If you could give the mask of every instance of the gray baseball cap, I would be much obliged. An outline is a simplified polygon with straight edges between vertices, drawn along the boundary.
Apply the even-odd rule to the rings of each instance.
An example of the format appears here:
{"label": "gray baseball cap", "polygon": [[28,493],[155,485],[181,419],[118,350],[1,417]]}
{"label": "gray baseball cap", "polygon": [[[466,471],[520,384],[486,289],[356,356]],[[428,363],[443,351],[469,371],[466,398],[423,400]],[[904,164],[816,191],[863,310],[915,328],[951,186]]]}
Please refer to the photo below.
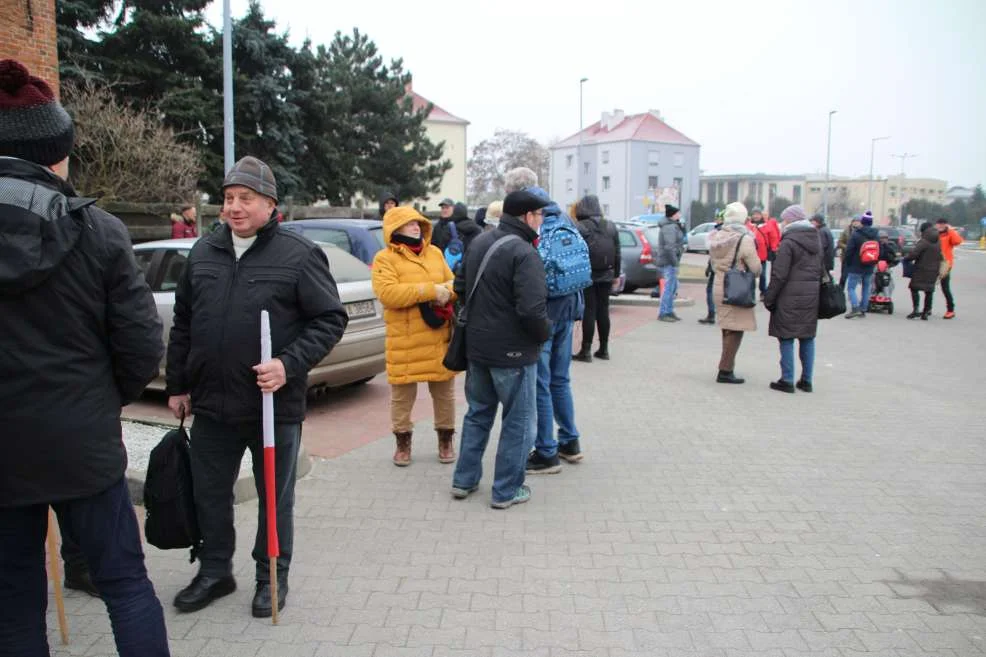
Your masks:
{"label": "gray baseball cap", "polygon": [[448,197],[446,197],[439,203],[439,207],[443,206],[447,206],[446,205],[451,207],[455,205],[455,201],[452,199]]}
{"label": "gray baseball cap", "polygon": [[222,186],[224,190],[231,186],[244,186],[260,194],[271,198],[276,201],[278,200],[276,179],[270,167],[258,158],[251,156],[246,156],[235,163],[226,176]]}

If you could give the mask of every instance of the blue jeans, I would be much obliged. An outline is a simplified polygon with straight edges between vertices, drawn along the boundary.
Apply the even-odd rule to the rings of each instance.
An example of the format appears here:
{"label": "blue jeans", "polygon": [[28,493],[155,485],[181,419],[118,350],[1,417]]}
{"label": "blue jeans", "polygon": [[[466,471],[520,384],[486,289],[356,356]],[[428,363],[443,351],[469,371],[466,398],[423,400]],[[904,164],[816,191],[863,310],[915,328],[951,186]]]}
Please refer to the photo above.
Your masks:
{"label": "blue jeans", "polygon": [[[794,338],[788,339],[779,339],[781,358],[781,379],[793,385],[795,378],[794,347]],[[815,356],[815,337],[806,339],[799,339],[799,354],[802,367],[801,380],[811,383],[813,379],[813,372]]]}
{"label": "blue jeans", "polygon": [[[557,454],[559,442],[566,443],[580,438],[574,420],[575,408],[570,382],[570,370],[572,351],[572,335],[573,321],[559,321],[554,323],[554,333],[542,347],[537,368],[537,431],[535,447],[542,456],[552,457]],[[558,434],[556,439],[554,432],[555,421],[558,426]]]}
{"label": "blue jeans", "polygon": [[[122,657],[169,657],[169,649],[162,607],[147,576],[138,525],[125,478],[106,490],[90,497],[53,503],[61,531],[83,552],[92,579],[109,612],[118,654]],[[46,614],[48,599],[45,554],[45,540],[48,522],[48,505],[35,505],[24,507],[0,508],[0,657],[49,657],[46,632]]]}
{"label": "blue jeans", "polygon": [[495,419],[498,405],[502,404],[501,430],[497,451],[492,496],[493,503],[512,500],[525,480],[527,457],[533,447],[537,432],[537,363],[515,368],[492,368],[470,362],[467,369],[465,391],[469,408],[463,421],[460,444],[460,452],[453,477],[453,487],[469,490],[479,485],[482,475],[482,460]]}
{"label": "blue jeans", "polygon": [[[251,450],[255,483],[258,496],[258,525],[252,555],[256,563],[256,581],[269,582],[269,560],[267,554],[267,526],[263,463],[262,427],[260,422],[234,425],[220,423],[200,415],[196,417],[191,429],[191,461],[196,509],[203,542],[198,558],[201,564],[200,573],[213,577],[224,577],[232,574],[235,539],[233,503],[233,489],[245,449]],[[293,514],[297,461],[301,438],[301,424],[279,424],[275,424],[275,464],[277,528],[280,553],[277,561],[278,573],[287,576],[293,552]]]}
{"label": "blue jeans", "polygon": [[[864,274],[849,273],[847,276],[847,286],[851,308],[860,311],[864,312],[868,311],[871,285],[872,281],[872,275]],[[862,288],[862,299],[858,298],[856,289],[859,284]]]}
{"label": "blue jeans", "polygon": [[659,316],[665,316],[673,314],[674,309],[673,304],[678,287],[678,266],[665,266],[661,268],[661,276],[664,281],[664,286],[661,294]]}

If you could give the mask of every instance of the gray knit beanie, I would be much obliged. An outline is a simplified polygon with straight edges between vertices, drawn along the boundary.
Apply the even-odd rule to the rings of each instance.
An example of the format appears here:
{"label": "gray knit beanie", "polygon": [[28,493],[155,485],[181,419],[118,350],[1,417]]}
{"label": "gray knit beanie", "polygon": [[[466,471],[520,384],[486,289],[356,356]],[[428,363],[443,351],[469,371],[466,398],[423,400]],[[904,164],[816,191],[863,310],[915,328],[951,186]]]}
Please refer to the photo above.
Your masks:
{"label": "gray knit beanie", "polygon": [[224,190],[231,186],[244,186],[260,194],[271,198],[276,202],[278,199],[276,179],[270,167],[258,158],[251,156],[246,156],[235,163],[226,176],[222,186]]}
{"label": "gray knit beanie", "polygon": [[44,166],[52,166],[66,159],[71,151],[74,143],[74,127],[71,117],[56,99],[50,87],[44,80],[31,75],[24,65],[12,59],[0,60],[0,155],[22,159]]}

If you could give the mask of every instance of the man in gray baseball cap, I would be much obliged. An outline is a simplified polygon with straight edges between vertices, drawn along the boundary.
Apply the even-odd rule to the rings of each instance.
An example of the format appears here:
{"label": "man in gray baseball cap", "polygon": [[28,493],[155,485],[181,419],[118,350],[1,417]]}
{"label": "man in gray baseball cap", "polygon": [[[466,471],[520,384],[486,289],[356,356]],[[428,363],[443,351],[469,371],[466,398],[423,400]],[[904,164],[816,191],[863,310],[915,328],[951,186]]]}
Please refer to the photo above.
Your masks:
{"label": "man in gray baseball cap", "polygon": [[[304,237],[279,228],[276,217],[277,184],[270,166],[255,157],[245,157],[235,164],[223,182],[225,224],[193,246],[176,291],[174,318],[167,354],[167,386],[169,406],[177,418],[193,414],[191,460],[197,516],[203,539],[199,573],[173,601],[179,612],[194,612],[237,589],[231,566],[235,544],[232,489],[244,450],[250,448],[255,463],[262,463],[261,392],[274,392],[275,409],[276,499],[280,557],[278,561],[278,600],[272,600],[266,545],[266,519],[262,477],[255,477],[259,500],[258,527],[254,551],[257,586],[251,609],[255,617],[270,617],[274,604],[285,605],[292,550],[295,471],[305,410],[308,372],[340,341],[348,321],[323,250]],[[261,310],[269,310],[274,357],[268,363],[258,363]]]}

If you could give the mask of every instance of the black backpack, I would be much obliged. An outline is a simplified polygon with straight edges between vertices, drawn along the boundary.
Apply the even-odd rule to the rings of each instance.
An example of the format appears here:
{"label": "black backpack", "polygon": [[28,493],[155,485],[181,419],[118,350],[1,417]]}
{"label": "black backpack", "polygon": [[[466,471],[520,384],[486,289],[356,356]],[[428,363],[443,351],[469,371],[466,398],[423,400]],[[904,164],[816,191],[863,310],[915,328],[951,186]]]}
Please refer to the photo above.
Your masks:
{"label": "black backpack", "polygon": [[612,237],[606,229],[607,225],[605,219],[601,218],[597,221],[589,220],[580,221],[579,225],[583,228],[582,232],[589,249],[590,268],[595,272],[604,271],[615,268],[616,258],[616,248]]}
{"label": "black backpack", "polygon": [[193,492],[193,483],[190,458],[190,442],[182,420],[179,428],[167,432],[157,446],[150,453],[143,494],[143,500],[146,511],[145,522],[145,535],[148,543],[162,549],[191,548],[190,561],[194,562],[202,541],[198,525]]}

